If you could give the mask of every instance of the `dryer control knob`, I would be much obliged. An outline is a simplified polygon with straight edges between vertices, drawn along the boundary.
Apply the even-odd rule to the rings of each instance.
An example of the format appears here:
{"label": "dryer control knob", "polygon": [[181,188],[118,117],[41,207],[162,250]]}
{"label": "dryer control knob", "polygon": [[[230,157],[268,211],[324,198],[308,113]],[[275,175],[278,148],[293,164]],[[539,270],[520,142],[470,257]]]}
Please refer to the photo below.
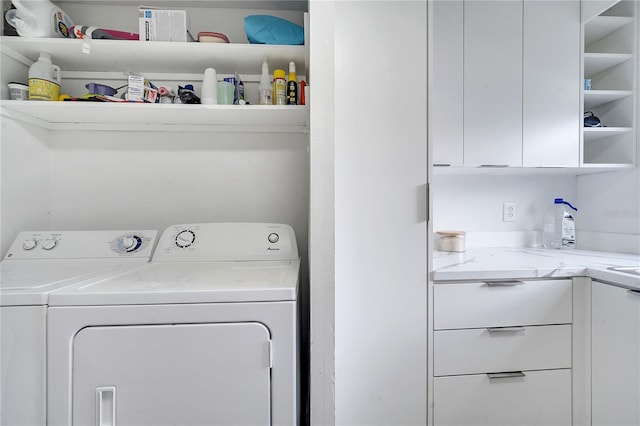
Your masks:
{"label": "dryer control knob", "polygon": [[22,246],[24,250],[30,250],[34,249],[37,245],[37,240],[33,239],[29,239],[24,241]]}
{"label": "dryer control knob", "polygon": [[181,248],[186,248],[190,246],[194,243],[196,237],[194,232],[190,230],[183,230],[178,233],[175,239],[176,245]]}
{"label": "dryer control knob", "polygon": [[51,250],[57,246],[57,240],[53,239],[48,239],[50,240],[45,240],[42,246],[42,249],[47,250]]}
{"label": "dryer control knob", "polygon": [[279,235],[276,233],[272,233],[268,235],[268,241],[271,243],[275,243],[279,241]]}

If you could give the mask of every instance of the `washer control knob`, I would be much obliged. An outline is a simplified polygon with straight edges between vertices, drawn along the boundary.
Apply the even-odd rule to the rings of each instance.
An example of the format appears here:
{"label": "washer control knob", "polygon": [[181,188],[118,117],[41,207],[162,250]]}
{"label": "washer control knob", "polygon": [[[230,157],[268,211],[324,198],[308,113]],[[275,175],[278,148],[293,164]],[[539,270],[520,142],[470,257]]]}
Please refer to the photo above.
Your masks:
{"label": "washer control knob", "polygon": [[275,243],[279,241],[279,235],[276,233],[272,233],[268,235],[268,241],[271,243]]}
{"label": "washer control knob", "polygon": [[51,250],[57,246],[57,240],[53,239],[47,239],[49,240],[45,240],[42,246],[42,249],[47,250]]}
{"label": "washer control knob", "polygon": [[37,240],[33,239],[29,239],[24,241],[22,246],[24,250],[30,250],[34,249],[37,245]]}
{"label": "washer control knob", "polygon": [[139,249],[142,245],[142,238],[136,235],[127,235],[122,238],[122,247],[126,253],[130,253],[135,251]]}
{"label": "washer control knob", "polygon": [[176,236],[175,241],[176,245],[181,248],[186,248],[190,246],[194,243],[196,237],[194,232],[190,230],[184,230],[179,232]]}

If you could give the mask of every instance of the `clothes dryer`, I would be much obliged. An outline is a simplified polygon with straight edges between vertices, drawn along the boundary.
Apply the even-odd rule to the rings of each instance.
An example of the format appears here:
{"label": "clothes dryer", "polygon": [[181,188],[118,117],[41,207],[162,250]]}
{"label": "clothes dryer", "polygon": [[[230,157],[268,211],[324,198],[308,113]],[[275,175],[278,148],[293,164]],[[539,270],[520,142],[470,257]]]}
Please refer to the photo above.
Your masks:
{"label": "clothes dryer", "polygon": [[66,288],[51,295],[48,340],[49,349],[48,414],[49,425],[177,425],[292,425],[297,423],[298,409],[297,295],[300,261],[293,229],[289,225],[253,223],[208,223],[170,226],[161,236],[151,262],[141,268],[116,276]]}
{"label": "clothes dryer", "polygon": [[157,232],[149,230],[129,231],[115,230],[111,231],[24,231],[17,235],[0,265],[0,425],[15,426],[22,425],[37,426],[46,424],[46,338],[48,297],[51,292],[89,279],[119,273],[147,263],[150,259]]}

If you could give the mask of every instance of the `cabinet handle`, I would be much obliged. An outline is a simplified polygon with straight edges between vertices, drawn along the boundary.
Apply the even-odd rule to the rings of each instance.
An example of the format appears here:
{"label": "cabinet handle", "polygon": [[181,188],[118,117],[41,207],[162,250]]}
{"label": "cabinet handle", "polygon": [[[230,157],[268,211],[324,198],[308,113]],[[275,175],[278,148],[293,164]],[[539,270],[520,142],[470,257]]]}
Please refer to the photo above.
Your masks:
{"label": "cabinet handle", "polygon": [[434,162],[433,167],[451,167],[451,164],[447,163],[435,163]]}
{"label": "cabinet handle", "polygon": [[515,371],[513,372],[506,372],[490,373],[486,373],[490,380],[491,379],[509,378],[520,377],[525,377],[526,375],[521,371]]}
{"label": "cabinet handle", "polygon": [[115,426],[116,398],[116,388],[112,385],[107,387],[102,387],[96,388],[96,426]]}
{"label": "cabinet handle", "polygon": [[640,290],[630,289],[626,290],[631,294],[640,295]]}
{"label": "cabinet handle", "polygon": [[523,331],[523,333],[526,329],[522,326],[516,326],[514,327],[489,327],[486,329],[490,332],[518,332]]}
{"label": "cabinet handle", "polygon": [[523,285],[524,283],[523,281],[515,280],[506,280],[504,281],[485,281],[485,283],[489,286],[508,286]]}
{"label": "cabinet handle", "polygon": [[508,165],[504,164],[482,164],[478,167],[483,168],[505,168],[509,167]]}

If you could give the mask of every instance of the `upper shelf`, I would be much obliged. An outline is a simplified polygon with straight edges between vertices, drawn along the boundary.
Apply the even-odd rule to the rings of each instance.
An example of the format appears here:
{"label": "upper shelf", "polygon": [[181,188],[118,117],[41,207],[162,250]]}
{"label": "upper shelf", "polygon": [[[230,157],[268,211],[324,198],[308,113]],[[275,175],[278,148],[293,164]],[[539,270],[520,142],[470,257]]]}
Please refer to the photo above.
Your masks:
{"label": "upper shelf", "polygon": [[305,106],[221,105],[148,104],[126,103],[23,101],[4,100],[0,102],[0,111],[3,116],[26,122],[51,130],[93,130],[116,131],[218,131],[226,132],[249,131],[288,133],[304,133],[308,131],[309,108]]}
{"label": "upper shelf", "polygon": [[632,54],[608,53],[584,53],[584,74],[586,78],[588,78],[598,74],[605,70],[613,67],[634,58]]}
{"label": "upper shelf", "polygon": [[597,16],[597,17],[585,24],[585,46],[589,46],[598,41],[629,24],[633,22],[633,17],[607,16]]}
{"label": "upper shelf", "polygon": [[263,58],[267,58],[271,70],[278,68],[288,69],[288,63],[293,60],[299,68],[298,74],[306,73],[305,54],[305,46],[246,44],[235,43],[227,44],[218,43],[176,42],[150,42],[111,40],[92,40],[88,43],[81,39],[9,37],[5,36],[0,39],[2,52],[11,56],[28,66],[39,57],[40,52],[45,52],[50,54],[54,63],[64,71],[102,72],[107,71],[127,71],[145,73],[159,72],[166,73],[202,73],[207,67],[214,67],[219,74],[260,74]]}

